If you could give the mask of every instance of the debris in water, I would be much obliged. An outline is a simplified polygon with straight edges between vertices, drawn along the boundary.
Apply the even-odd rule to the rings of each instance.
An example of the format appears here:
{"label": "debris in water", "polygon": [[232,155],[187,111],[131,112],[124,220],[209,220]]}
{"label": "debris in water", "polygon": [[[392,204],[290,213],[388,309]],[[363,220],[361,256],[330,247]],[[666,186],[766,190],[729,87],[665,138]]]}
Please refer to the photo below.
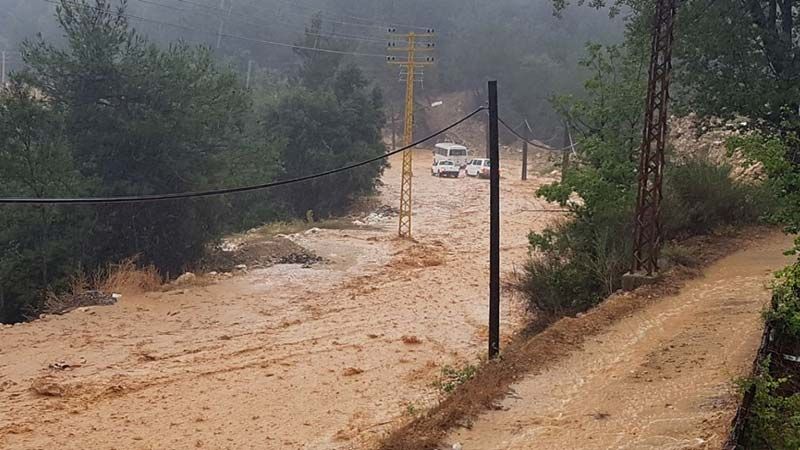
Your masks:
{"label": "debris in water", "polygon": [[420,339],[416,336],[410,335],[412,336],[404,335],[401,339],[404,344],[411,345],[417,345],[422,343],[422,340]]}
{"label": "debris in water", "polygon": [[345,376],[354,376],[360,374],[364,372],[362,369],[353,367],[349,367],[344,369],[343,374]]}
{"label": "debris in water", "polygon": [[115,304],[120,297],[115,297],[115,295],[95,290],[91,290],[78,294],[70,294],[59,296],[52,296],[47,300],[42,314],[58,315],[62,315],[77,309],[92,306],[107,306]]}
{"label": "debris in water", "polygon": [[182,285],[189,284],[193,283],[196,279],[197,278],[195,274],[191,272],[186,272],[175,280],[174,284],[178,285]]}

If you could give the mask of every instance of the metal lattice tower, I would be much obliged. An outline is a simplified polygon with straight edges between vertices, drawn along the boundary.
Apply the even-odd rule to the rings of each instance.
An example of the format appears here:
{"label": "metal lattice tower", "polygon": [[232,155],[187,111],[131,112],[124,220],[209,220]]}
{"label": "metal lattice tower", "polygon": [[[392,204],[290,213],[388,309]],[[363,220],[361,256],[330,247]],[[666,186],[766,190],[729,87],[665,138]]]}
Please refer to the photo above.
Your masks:
{"label": "metal lattice tower", "polygon": [[674,22],[676,10],[676,0],[657,0],[652,40],[652,47],[643,138],[638,175],[638,195],[635,218],[635,232],[633,273],[644,273],[652,275],[658,272],[658,261],[661,244],[662,232],[660,213],[662,197],[663,170],[665,161],[664,155],[668,130],[668,109]]}
{"label": "metal lattice tower", "polygon": [[[396,29],[389,29],[390,37],[402,38],[405,42],[405,47],[398,47],[395,42],[390,41],[388,51],[406,52],[406,60],[400,60],[392,56],[387,57],[388,63],[402,66],[405,70],[406,93],[405,99],[404,137],[403,144],[409,147],[413,142],[414,108],[414,92],[417,73],[416,69],[432,64],[434,60],[431,56],[421,60],[417,60],[417,52],[433,50],[434,45],[430,40],[433,36],[433,29],[425,33],[409,33],[405,35],[394,35]],[[400,237],[411,237],[412,229],[412,190],[413,168],[413,154],[411,149],[403,151],[402,173],[399,216],[399,227],[398,231]]]}

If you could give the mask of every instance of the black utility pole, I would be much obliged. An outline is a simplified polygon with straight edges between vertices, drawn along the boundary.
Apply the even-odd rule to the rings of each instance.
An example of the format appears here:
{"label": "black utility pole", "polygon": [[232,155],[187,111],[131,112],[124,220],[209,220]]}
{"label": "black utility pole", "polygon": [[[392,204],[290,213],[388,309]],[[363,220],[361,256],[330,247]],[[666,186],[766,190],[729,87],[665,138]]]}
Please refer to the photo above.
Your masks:
{"label": "black utility pole", "polygon": [[[527,140],[523,140],[523,145],[522,168],[522,173],[521,180],[524,181],[528,179],[528,144]],[[523,133],[528,139],[532,139],[533,135],[532,130],[526,118],[524,121],[526,128]]]}
{"label": "black utility pole", "polygon": [[489,359],[494,358],[499,354],[500,344],[500,173],[498,113],[497,81],[490,81],[488,85],[489,93],[489,136],[490,180],[490,284],[489,319]]}
{"label": "black utility pole", "polygon": [[527,141],[523,141],[522,156],[522,167],[521,180],[523,181],[527,180],[528,172],[528,167],[527,169],[528,161],[528,145]]}
{"label": "black utility pole", "polygon": [[486,133],[486,146],[485,153],[486,151],[485,157],[487,158],[491,158],[491,134],[490,130],[491,124],[491,118],[490,114],[487,114]]}

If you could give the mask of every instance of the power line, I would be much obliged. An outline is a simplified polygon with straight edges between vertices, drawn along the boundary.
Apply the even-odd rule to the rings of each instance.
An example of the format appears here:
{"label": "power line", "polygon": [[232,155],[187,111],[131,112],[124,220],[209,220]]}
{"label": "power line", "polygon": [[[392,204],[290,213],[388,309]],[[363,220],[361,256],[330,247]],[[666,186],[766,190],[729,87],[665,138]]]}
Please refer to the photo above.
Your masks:
{"label": "power line", "polygon": [[[137,0],[142,3],[149,4],[176,11],[188,13],[198,12],[207,16],[225,20],[231,18],[238,21],[255,27],[276,26],[297,31],[295,27],[278,21],[268,23],[260,20],[257,22],[250,21],[252,18],[240,13],[235,13],[218,8],[184,0],[176,0],[181,2],[224,13],[227,16],[223,17],[215,12],[207,11],[197,11],[189,10],[158,2],[151,0]],[[386,40],[377,38],[337,33],[333,32],[326,34],[304,31],[306,35],[322,37],[334,37],[338,39],[385,44]]]}
{"label": "power line", "polygon": [[[379,24],[383,24],[383,22],[373,18],[366,18],[357,16],[338,13],[334,13],[322,9],[307,5],[303,5],[287,0],[274,0],[277,2],[287,4],[294,7],[303,8],[310,10],[314,10],[327,13],[332,15],[354,20],[359,20]],[[400,27],[424,30],[428,29],[430,27],[425,27],[406,24],[393,22],[388,22],[388,25],[396,27]]]}
{"label": "power line", "polygon": [[498,118],[499,122],[509,131],[518,138],[523,141],[536,148],[548,151],[559,152],[567,151],[572,149],[574,147],[571,145],[563,148],[557,149],[549,148],[533,142],[527,139],[520,134],[516,131],[510,126],[501,118]]}
{"label": "power line", "polygon": [[[176,24],[168,22],[164,22],[124,13],[119,15],[126,18],[164,26],[178,28],[189,31],[214,36],[219,36],[251,42],[288,48],[299,49],[327,53],[366,57],[376,57],[385,58],[384,54],[353,52],[316,48],[285,43],[222,33],[209,32],[186,26]],[[68,3],[73,5],[111,14],[119,14],[114,12],[109,12],[99,8],[69,1],[63,3]],[[49,3],[60,5],[61,1],[51,0],[42,0]]]}
{"label": "power line", "polygon": [[[390,27],[384,25],[370,25],[334,20],[330,18],[326,20],[331,23],[349,26],[368,28],[385,31]],[[201,4],[188,0],[176,0],[180,2],[192,4],[210,9],[228,12],[225,9],[208,5]],[[286,11],[285,13],[287,14],[306,19],[311,19],[315,16],[293,12]],[[255,7],[251,4],[250,7],[260,12],[266,12],[265,9]],[[272,11],[268,12],[272,14]]]}
{"label": "power line", "polygon": [[328,171],[296,178],[263,184],[232,188],[181,193],[137,196],[82,198],[0,198],[0,204],[24,204],[28,205],[55,204],[117,204],[144,203],[171,200],[207,197],[264,190],[270,188],[303,182],[347,171],[379,161],[412,148],[438,136],[463,123],[485,109],[485,107],[480,107],[468,115],[448,126],[428,136],[402,148],[388,152],[383,155]]}

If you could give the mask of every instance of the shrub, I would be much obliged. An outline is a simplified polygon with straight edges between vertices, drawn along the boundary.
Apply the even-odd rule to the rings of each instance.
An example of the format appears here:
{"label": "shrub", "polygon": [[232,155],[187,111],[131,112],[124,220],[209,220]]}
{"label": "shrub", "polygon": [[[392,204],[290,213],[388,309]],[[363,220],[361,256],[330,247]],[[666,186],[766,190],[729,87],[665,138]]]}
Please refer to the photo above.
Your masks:
{"label": "shrub", "polygon": [[[573,216],[571,221],[530,237],[531,247],[535,252],[525,266],[517,285],[526,297],[528,310],[543,317],[553,318],[586,310],[621,287],[621,278],[632,266],[633,212],[630,208],[633,202],[628,196],[617,194],[617,199],[612,198],[615,191],[605,188],[592,191],[597,195],[579,207],[573,206]],[[717,166],[705,160],[696,159],[670,168],[665,181],[665,195],[662,212],[664,220],[664,235],[668,240],[707,233],[722,225],[754,223],[773,205],[764,188],[739,182],[730,178],[730,166]],[[662,257],[690,268],[698,262],[676,248],[667,248]],[[564,195],[557,190],[563,188],[564,184],[548,186],[543,192],[547,195]]]}
{"label": "shrub", "polygon": [[754,449],[793,450],[800,448],[800,392],[789,395],[782,395],[780,391],[788,380],[784,378],[774,378],[769,372],[770,360],[768,356],[761,364],[760,374],[741,383],[742,391],[754,390],[753,402],[750,408],[747,427],[739,444],[743,448]]}
{"label": "shrub", "polygon": [[524,274],[521,278],[518,288],[525,294],[529,311],[546,320],[553,319],[585,309],[597,302],[599,295],[599,286],[596,280],[577,263],[551,254],[546,254],[539,258],[530,258],[524,266]]}
{"label": "shrub", "polygon": [[701,261],[696,255],[692,253],[691,249],[680,245],[669,244],[664,246],[661,252],[661,259],[663,262],[664,267],[679,266],[690,268],[694,268],[700,265]]}
{"label": "shrub", "polygon": [[477,372],[477,366],[469,364],[459,369],[449,366],[442,367],[441,378],[437,384],[440,390],[445,393],[451,393],[459,386],[473,378]]}
{"label": "shrub", "polygon": [[665,237],[672,238],[706,234],[721,225],[755,223],[774,203],[766,188],[759,185],[745,183],[731,178],[731,167],[727,165],[717,165],[705,159],[696,158],[667,168],[664,185],[664,198],[662,206],[662,214]]}
{"label": "shrub", "polygon": [[632,254],[631,237],[631,214],[627,208],[618,208],[592,214],[580,214],[571,221],[547,230],[541,234],[531,234],[529,238],[533,250],[537,252],[528,260],[518,281],[518,288],[525,294],[529,311],[545,318],[554,318],[583,311],[598,303],[601,299],[620,288],[622,275],[630,269],[630,259]]}
{"label": "shrub", "polygon": [[779,281],[773,286],[772,308],[765,313],[767,321],[772,324],[777,334],[782,337],[796,342],[800,340],[800,262],[787,267],[778,273],[778,277]]}

